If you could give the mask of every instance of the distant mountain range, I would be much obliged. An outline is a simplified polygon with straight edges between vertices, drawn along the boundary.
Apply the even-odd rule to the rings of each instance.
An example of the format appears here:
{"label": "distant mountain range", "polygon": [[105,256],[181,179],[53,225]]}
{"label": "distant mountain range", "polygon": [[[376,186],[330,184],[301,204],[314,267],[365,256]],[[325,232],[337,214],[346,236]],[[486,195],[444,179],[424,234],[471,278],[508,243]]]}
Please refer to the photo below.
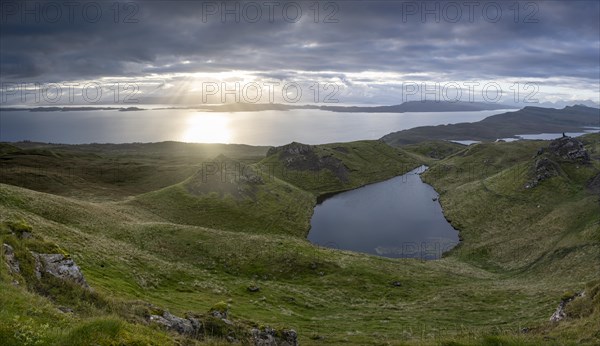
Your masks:
{"label": "distant mountain range", "polygon": [[[462,112],[477,111],[518,109],[522,108],[523,104],[506,104],[475,102],[419,101],[408,101],[401,104],[385,106],[354,106],[332,105],[305,105],[266,103],[237,103],[213,105],[214,104],[177,107],[179,106],[156,108],[128,107],[94,106],[82,106],[38,107],[10,107],[0,108],[0,111],[60,112],[71,111],[94,111],[101,110],[134,111],[161,109],[190,109],[211,112],[245,112],[268,111],[283,111],[299,109],[310,109],[344,113],[394,113],[417,112]],[[545,102],[528,108],[560,108],[573,106],[572,102],[559,101],[555,103]],[[585,100],[576,105],[599,108],[600,105],[590,100]]]}
{"label": "distant mountain range", "polygon": [[393,113],[416,112],[443,112],[474,111],[507,109],[511,109],[515,107],[499,104],[475,102],[452,102],[442,101],[438,102],[434,101],[409,101],[398,105],[382,106],[361,106],[307,105],[269,104],[231,104],[202,107],[207,110],[221,112],[251,111],[270,110],[316,109],[335,112],[352,113]]}
{"label": "distant mountain range", "polygon": [[[416,112],[457,112],[508,109],[513,109],[518,107],[501,104],[476,102],[418,101],[409,101],[398,105],[382,106],[354,106],[320,105],[268,104],[237,103],[217,105],[204,105],[189,107],[170,107],[166,109],[199,109],[212,112],[244,112],[255,111],[278,110],[282,111],[298,109],[312,109],[336,112],[354,113],[358,112],[363,113],[393,113]],[[130,111],[144,110],[144,108],[132,107],[96,107],[75,106],[71,107],[45,107],[23,108],[16,107],[6,108],[0,108],[0,111],[30,111],[34,112],[77,111],[109,110]]]}
{"label": "distant mountain range", "polygon": [[562,109],[535,107],[526,107],[521,110],[494,115],[475,123],[461,123],[457,124],[419,127],[391,133],[381,138],[387,143],[394,146],[423,142],[429,140],[464,140],[493,141],[500,138],[507,138],[522,134],[554,133],[583,131],[587,127],[600,127],[600,109],[583,106],[568,106]]}

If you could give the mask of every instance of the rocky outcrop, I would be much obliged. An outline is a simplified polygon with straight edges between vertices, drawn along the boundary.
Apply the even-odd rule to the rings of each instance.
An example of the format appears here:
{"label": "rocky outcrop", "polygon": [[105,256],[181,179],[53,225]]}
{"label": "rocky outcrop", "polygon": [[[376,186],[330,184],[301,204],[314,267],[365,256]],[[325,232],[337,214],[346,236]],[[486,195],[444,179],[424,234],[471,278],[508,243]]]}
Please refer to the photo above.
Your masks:
{"label": "rocky outcrop", "polygon": [[173,315],[166,311],[161,315],[149,315],[149,321],[156,324],[160,325],[169,330],[175,331],[180,334],[189,336],[196,337],[202,334],[203,326],[202,322],[199,319],[191,317],[189,318],[181,318]]}
{"label": "rocky outcrop", "polygon": [[253,328],[251,332],[254,345],[259,346],[298,346],[297,334],[293,329],[277,331],[269,327],[266,327],[261,329]]}
{"label": "rocky outcrop", "polygon": [[552,322],[558,322],[562,320],[567,317],[567,315],[565,309],[567,305],[568,304],[574,300],[580,297],[583,297],[585,293],[581,292],[570,297],[564,298],[561,301],[558,306],[556,310],[552,315],[549,320]]}
{"label": "rocky outcrop", "polygon": [[328,169],[339,179],[344,182],[348,181],[349,170],[340,159],[330,155],[319,156],[313,146],[308,145],[295,142],[279,147],[274,147],[269,149],[267,156],[278,154],[278,158],[285,168],[289,169],[302,171],[306,170],[311,171],[319,171],[323,169]]}
{"label": "rocky outcrop", "polygon": [[535,187],[545,180],[559,175],[560,170],[559,166],[555,161],[559,162],[563,160],[587,164],[590,160],[590,156],[584,147],[583,143],[576,139],[568,136],[564,136],[551,142],[547,150],[541,148],[537,151],[535,165],[533,169],[533,178],[524,185],[526,189]]}
{"label": "rocky outcrop", "polygon": [[532,188],[536,186],[541,182],[547,179],[558,175],[558,169],[557,164],[553,162],[547,158],[541,158],[536,161],[534,171],[534,178],[528,182],[525,186],[525,188]]}
{"label": "rocky outcrop", "polygon": [[549,152],[566,160],[578,161],[584,163],[590,162],[590,157],[582,142],[574,138],[566,136],[562,137],[552,141],[548,149]]}
{"label": "rocky outcrop", "polygon": [[9,245],[5,243],[3,245],[4,256],[6,261],[6,263],[11,273],[20,273],[20,264],[18,260],[16,258],[14,253],[14,249]]}
{"label": "rocky outcrop", "polygon": [[283,146],[270,148],[267,152],[267,157],[278,153],[281,155],[291,156],[296,155],[305,155],[313,152],[313,148],[309,145],[304,144],[296,142],[291,143]]}
{"label": "rocky outcrop", "polygon": [[228,314],[226,310],[213,310],[209,312],[209,317],[205,316],[205,323],[198,316],[182,318],[165,311],[160,314],[151,314],[148,318],[149,323],[153,323],[161,326],[166,329],[188,337],[197,338],[204,336],[204,331],[209,334],[212,329],[210,325],[214,326],[214,319],[227,326],[226,339],[230,342],[238,342],[238,337],[241,336],[245,339],[250,338],[251,344],[258,346],[298,346],[297,333],[293,330],[289,329],[277,330],[269,327],[259,328],[253,328],[246,333],[243,328],[228,319]]}
{"label": "rocky outcrop", "polygon": [[35,274],[38,279],[41,279],[44,272],[62,280],[73,282],[87,289],[90,288],[83,275],[80,269],[72,259],[62,254],[42,254],[31,252],[35,260]]}

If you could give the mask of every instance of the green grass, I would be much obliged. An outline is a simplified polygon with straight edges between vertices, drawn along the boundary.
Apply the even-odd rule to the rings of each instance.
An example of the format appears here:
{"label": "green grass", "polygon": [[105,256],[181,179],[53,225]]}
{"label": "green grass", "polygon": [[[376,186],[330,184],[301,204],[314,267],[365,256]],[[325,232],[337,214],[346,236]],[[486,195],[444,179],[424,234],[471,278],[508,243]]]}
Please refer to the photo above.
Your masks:
{"label": "green grass", "polygon": [[318,195],[322,195],[356,188],[371,183],[383,180],[405,173],[418,166],[423,162],[401,149],[393,148],[380,141],[358,141],[346,143],[335,143],[317,146],[313,146],[315,157],[308,157],[308,161],[317,159],[329,159],[338,160],[343,175],[328,168],[314,169],[299,169],[289,166],[279,153],[267,157],[260,162],[260,167],[267,172],[300,188]]}
{"label": "green grass", "polygon": [[[431,145],[397,150],[375,140],[317,146],[318,157],[334,156],[348,168],[348,180],[339,179],[332,171],[317,172],[321,179],[305,180],[302,172],[268,173],[267,164],[283,164],[276,155],[249,162],[252,174],[261,175],[264,184],[252,184],[236,175],[223,183],[218,174],[205,178],[202,162],[235,161],[217,156],[195,163],[187,178],[129,197],[117,192],[108,201],[82,195],[69,196],[77,187],[68,185],[60,193],[52,194],[0,183],[1,241],[12,244],[25,269],[20,277],[9,274],[7,266],[0,264],[0,337],[5,344],[21,344],[26,336],[31,344],[88,344],[93,339],[102,344],[226,344],[221,335],[211,335],[197,342],[145,324],[145,317],[151,309],[166,309],[179,316],[204,314],[216,306],[228,305],[231,319],[241,328],[262,325],[296,329],[302,345],[322,344],[393,345],[573,345],[598,343],[598,286],[599,268],[598,197],[585,190],[585,183],[600,170],[597,162],[587,167],[559,161],[561,174],[532,189],[524,189],[537,149],[548,142],[488,143],[454,151],[441,160],[424,159]],[[424,161],[432,168],[422,176],[440,192],[445,214],[460,231],[463,243],[441,260],[391,259],[316,247],[304,239],[316,195],[356,187],[401,173]],[[28,250],[43,252],[65,251],[77,262],[94,291],[93,295],[59,281],[36,283],[31,274]],[[556,326],[547,322],[565,292],[585,290],[590,294],[570,308],[570,317]],[[132,152],[116,154],[95,147],[88,152],[124,161]],[[33,238],[24,239],[10,233],[18,223],[30,227]],[[158,159],[142,153],[136,160],[172,167],[169,159]],[[583,138],[594,155],[595,136]],[[57,306],[73,307],[74,313],[59,313]],[[60,148],[77,156],[85,149]],[[135,185],[139,180],[132,175],[124,180]],[[258,292],[248,292],[249,285],[261,288]],[[242,149],[235,158],[245,157]],[[391,284],[400,280],[400,288]]]}

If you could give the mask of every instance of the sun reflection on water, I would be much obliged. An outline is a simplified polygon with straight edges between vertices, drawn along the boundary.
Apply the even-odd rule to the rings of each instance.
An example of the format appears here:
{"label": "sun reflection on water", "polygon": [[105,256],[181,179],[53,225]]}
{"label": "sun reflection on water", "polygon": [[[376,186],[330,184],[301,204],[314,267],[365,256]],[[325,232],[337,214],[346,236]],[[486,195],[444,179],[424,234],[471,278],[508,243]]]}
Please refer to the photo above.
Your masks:
{"label": "sun reflection on water", "polygon": [[183,142],[208,143],[229,143],[231,139],[230,119],[226,116],[220,114],[195,113],[190,114],[186,122],[186,127],[181,139]]}

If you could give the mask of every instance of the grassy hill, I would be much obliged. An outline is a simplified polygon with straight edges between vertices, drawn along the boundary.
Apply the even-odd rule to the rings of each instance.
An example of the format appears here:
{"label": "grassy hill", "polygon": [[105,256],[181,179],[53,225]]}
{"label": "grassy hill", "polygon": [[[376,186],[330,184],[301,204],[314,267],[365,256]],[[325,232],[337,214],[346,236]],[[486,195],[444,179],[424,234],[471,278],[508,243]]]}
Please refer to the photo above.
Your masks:
{"label": "grassy hill", "polygon": [[[600,342],[600,207],[594,182],[600,171],[600,136],[589,135],[582,138],[591,159],[589,164],[555,157],[543,141],[488,143],[468,147],[423,143],[398,150],[376,140],[315,146],[297,144],[271,149],[263,160],[255,156],[256,150],[203,154],[204,160],[165,155],[158,158],[140,143],[136,162],[153,162],[157,166],[179,172],[149,188],[142,184],[122,194],[116,187],[107,195],[99,186],[114,186],[90,177],[88,193],[72,195],[79,187],[65,178],[65,187],[54,194],[26,179],[21,187],[6,181],[0,184],[0,241],[12,246],[24,270],[19,275],[0,264],[0,340],[5,344],[228,344],[227,335],[250,343],[243,331],[266,325],[297,330],[301,344],[407,345],[594,345]],[[438,190],[445,214],[460,231],[462,244],[439,261],[385,258],[312,246],[304,237],[316,196],[391,177],[427,160],[431,168],[423,177]],[[92,293],[59,281],[35,279],[30,251],[67,254],[81,267]],[[208,328],[199,339],[188,338],[148,322],[149,314],[165,309],[178,316],[198,316]],[[125,160],[124,153],[90,149],[84,161],[81,148],[18,148],[18,150],[50,150],[75,156],[75,163],[101,162],[107,157]],[[553,324],[548,319],[562,299],[585,289],[586,295],[567,305],[568,318]],[[534,188],[524,188],[538,175],[538,160],[548,159],[557,173],[541,181]],[[228,306],[231,325],[216,321],[207,313],[216,307]],[[9,147],[0,158],[10,157],[11,171],[26,170],[25,163],[15,163],[14,148]],[[177,174],[184,174],[175,169],[176,162],[189,175],[175,182]],[[136,186],[141,179],[127,175],[124,183]],[[62,312],[58,308],[67,307],[74,311]],[[321,178],[305,179],[307,173]],[[23,228],[32,235],[23,238]],[[430,155],[432,148],[443,154]]]}
{"label": "grassy hill", "polygon": [[201,226],[241,232],[287,234],[305,237],[309,228],[309,222],[313,207],[316,202],[314,196],[273,176],[269,176],[258,168],[223,156],[202,163],[202,168],[191,177],[180,183],[155,191],[140,195],[127,202],[127,204],[150,212],[166,221],[181,224]]}
{"label": "grassy hill", "polygon": [[323,195],[351,189],[370,183],[386,179],[406,172],[420,165],[422,161],[416,156],[401,149],[395,149],[380,141],[358,141],[347,143],[336,143],[314,146],[296,143],[270,149],[267,153],[267,157],[259,162],[263,170],[276,177],[317,195]]}
{"label": "grassy hill", "polygon": [[117,200],[166,187],[180,182],[189,177],[202,167],[200,163],[221,154],[249,163],[255,162],[263,158],[269,147],[253,147],[245,145],[197,144],[171,142],[151,143],[66,145],[29,142],[21,142],[10,144],[0,144],[0,182],[55,194],[89,200]]}

